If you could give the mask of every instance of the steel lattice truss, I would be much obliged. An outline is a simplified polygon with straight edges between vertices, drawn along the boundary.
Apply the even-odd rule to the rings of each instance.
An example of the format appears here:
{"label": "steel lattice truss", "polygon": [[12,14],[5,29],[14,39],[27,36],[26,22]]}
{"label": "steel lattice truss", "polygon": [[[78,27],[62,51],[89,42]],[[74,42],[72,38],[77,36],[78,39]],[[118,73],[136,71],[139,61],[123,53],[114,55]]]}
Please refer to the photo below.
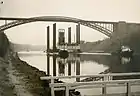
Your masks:
{"label": "steel lattice truss", "polygon": [[48,21],[63,22],[69,22],[78,23],[80,24],[88,27],[98,31],[109,37],[111,37],[114,29],[114,26],[115,22],[106,22],[92,21],[88,21],[80,19],[73,18],[69,17],[57,16],[44,16],[40,17],[26,18],[6,18],[8,19],[4,18],[0,18],[2,21],[2,19],[5,20],[14,20],[14,21],[4,25],[0,26],[0,32],[2,32],[10,28],[20,25],[33,22],[40,21]]}

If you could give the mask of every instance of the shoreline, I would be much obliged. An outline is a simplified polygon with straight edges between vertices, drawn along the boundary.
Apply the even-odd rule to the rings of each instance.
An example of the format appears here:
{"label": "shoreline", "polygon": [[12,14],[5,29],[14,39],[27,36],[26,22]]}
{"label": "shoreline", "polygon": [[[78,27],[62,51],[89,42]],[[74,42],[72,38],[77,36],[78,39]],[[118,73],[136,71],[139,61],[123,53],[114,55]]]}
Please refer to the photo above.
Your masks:
{"label": "shoreline", "polygon": [[15,58],[12,58],[11,63],[14,70],[15,68],[16,73],[14,75],[19,78],[23,78],[19,81],[22,82],[21,86],[22,86],[30,93],[34,95],[32,96],[50,96],[50,94],[49,81],[45,80],[47,81],[41,81],[40,78],[42,76],[46,76],[46,73],[30,65],[26,62],[19,59],[18,55],[17,54]]}

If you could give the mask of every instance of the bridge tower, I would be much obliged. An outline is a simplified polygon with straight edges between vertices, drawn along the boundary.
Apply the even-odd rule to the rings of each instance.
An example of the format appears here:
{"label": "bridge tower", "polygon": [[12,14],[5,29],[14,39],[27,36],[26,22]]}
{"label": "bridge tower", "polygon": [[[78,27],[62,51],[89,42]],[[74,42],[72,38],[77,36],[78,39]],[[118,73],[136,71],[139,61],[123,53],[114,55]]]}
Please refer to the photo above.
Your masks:
{"label": "bridge tower", "polygon": [[128,27],[126,22],[124,21],[119,21],[119,22],[113,25],[113,32],[112,37],[116,39],[120,44],[120,47],[123,43],[123,42],[121,38],[123,37],[121,36],[126,36],[128,32]]}
{"label": "bridge tower", "polygon": [[65,43],[65,29],[59,29],[58,32],[59,33],[58,36],[58,45],[64,45]]}

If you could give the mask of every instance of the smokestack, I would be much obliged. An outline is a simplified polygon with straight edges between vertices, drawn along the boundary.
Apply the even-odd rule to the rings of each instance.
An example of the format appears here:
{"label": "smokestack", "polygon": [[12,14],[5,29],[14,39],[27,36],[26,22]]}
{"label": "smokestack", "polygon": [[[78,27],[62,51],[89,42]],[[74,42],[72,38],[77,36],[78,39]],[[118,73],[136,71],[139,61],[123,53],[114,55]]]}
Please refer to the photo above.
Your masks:
{"label": "smokestack", "polygon": [[76,25],[76,43],[79,44],[80,44],[80,24]]}
{"label": "smokestack", "polygon": [[53,52],[56,52],[56,23],[54,23],[53,26]]}
{"label": "smokestack", "polygon": [[48,25],[47,30],[47,52],[51,51],[50,50],[50,35],[49,37],[50,33],[49,29],[50,27]]}
{"label": "smokestack", "polygon": [[71,27],[69,27],[68,30],[68,44],[71,44]]}

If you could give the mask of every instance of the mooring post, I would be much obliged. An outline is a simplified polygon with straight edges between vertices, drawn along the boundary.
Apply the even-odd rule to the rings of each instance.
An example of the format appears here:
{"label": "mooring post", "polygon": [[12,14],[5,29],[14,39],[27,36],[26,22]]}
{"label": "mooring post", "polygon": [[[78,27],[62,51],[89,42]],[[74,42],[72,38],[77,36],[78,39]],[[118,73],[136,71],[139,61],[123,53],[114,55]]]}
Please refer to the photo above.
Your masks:
{"label": "mooring post", "polygon": [[102,88],[102,92],[103,96],[106,96],[107,95],[107,91],[106,84],[102,84],[104,85]]}
{"label": "mooring post", "polygon": [[69,87],[70,86],[66,85],[65,94],[65,96],[69,96]]}
{"label": "mooring post", "polygon": [[54,84],[53,86],[54,82],[54,80],[55,79],[51,78],[51,96],[55,96],[55,91],[54,93],[55,89],[54,91]]}
{"label": "mooring post", "polygon": [[[107,92],[106,84],[102,84],[104,85],[102,88],[102,94],[105,96],[106,96]],[[104,76],[103,79],[103,81],[108,81],[108,77],[110,76]]]}
{"label": "mooring post", "polygon": [[130,83],[127,83],[127,94],[126,92],[127,96],[131,96],[131,87]]}

